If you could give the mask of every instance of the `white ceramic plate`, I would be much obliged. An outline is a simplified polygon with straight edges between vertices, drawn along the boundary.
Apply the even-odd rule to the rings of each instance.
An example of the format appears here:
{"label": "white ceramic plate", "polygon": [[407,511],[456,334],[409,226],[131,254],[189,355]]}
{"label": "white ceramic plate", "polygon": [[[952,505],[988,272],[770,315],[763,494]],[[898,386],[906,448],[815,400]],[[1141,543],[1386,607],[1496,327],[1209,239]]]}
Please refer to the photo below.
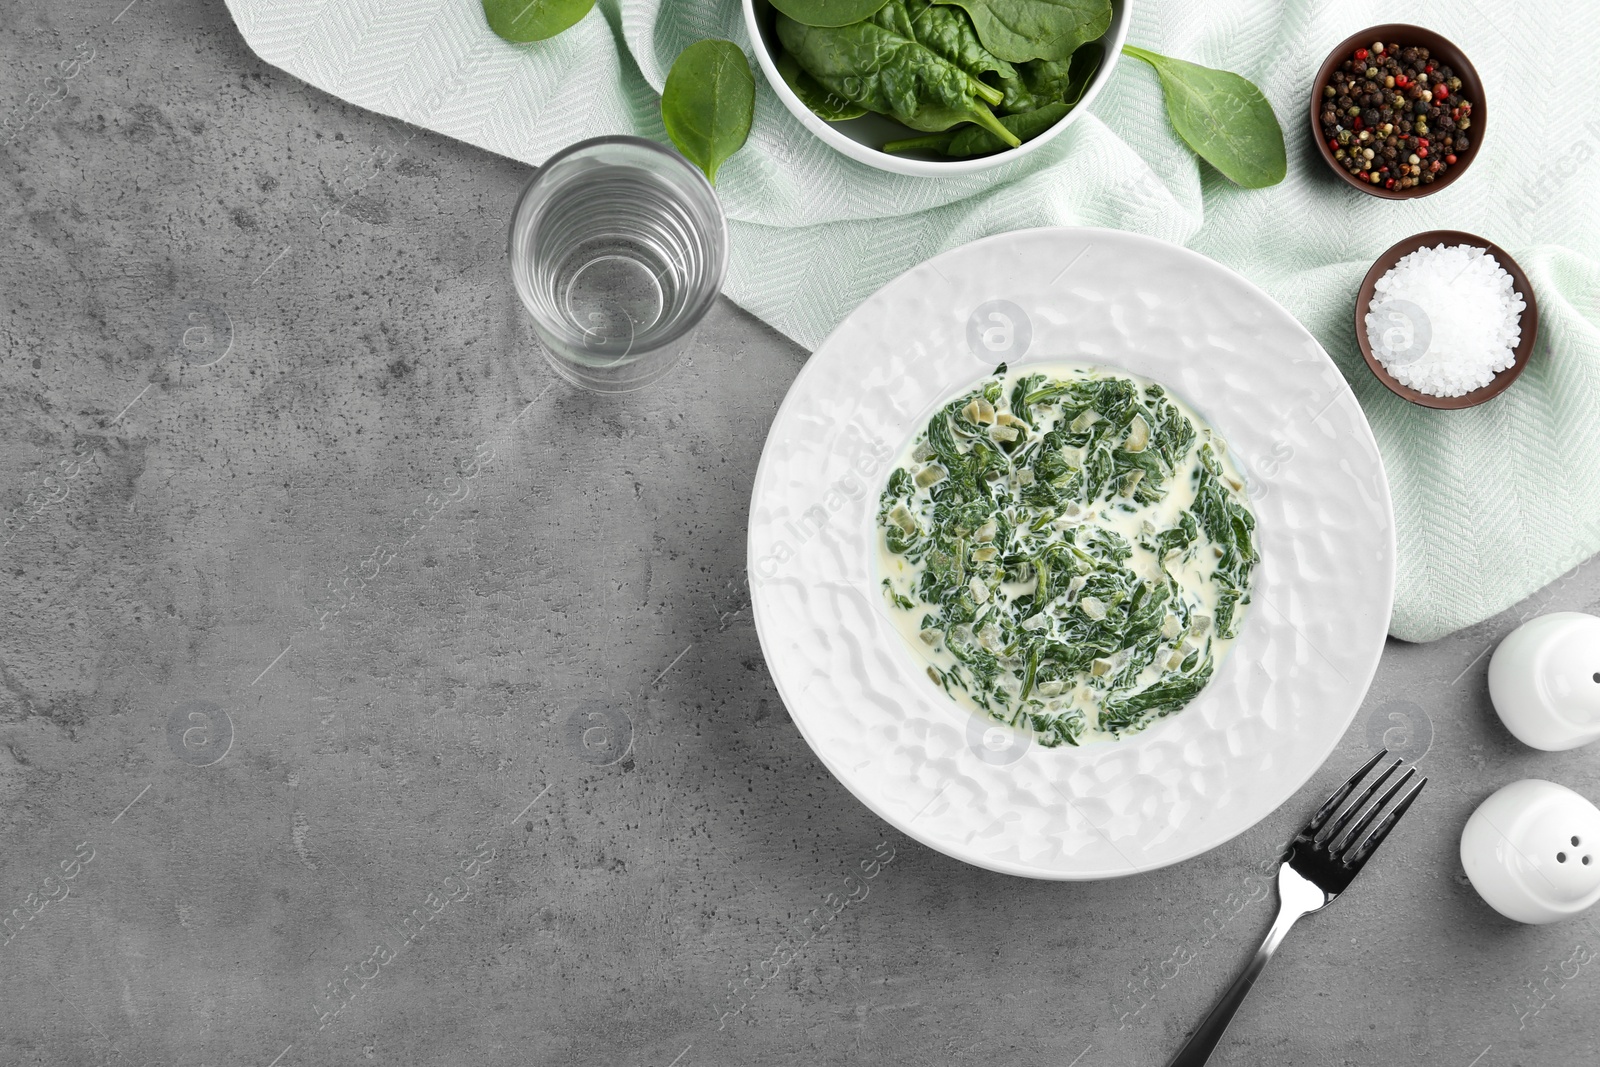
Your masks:
{"label": "white ceramic plate", "polygon": [[[1381,460],[1365,417],[1339,371],[1309,333],[1267,295],[1227,268],[1183,248],[1117,230],[1040,229],[1004,234],[952,250],[907,272],[857,307],[808,361],[774,419],[754,485],[748,548],[753,611],[766,661],[791,715],[824,764],[868,807],[904,832],[956,858],[1001,872],[1056,880],[1119,877],[1181,861],[1232,839],[1286,801],[1326,759],[1357,711],[1378,663],[1390,617],[1395,561],[1392,509]],[[969,714],[932,685],[892,624],[877,584],[875,508],[893,457],[937,405],[1003,361],[1013,365],[1071,359],[1146,375],[1183,397],[1228,441],[1249,483],[1262,555],[1238,641],[1202,694],[1183,711],[1119,742],[1045,750],[1024,734]]]}
{"label": "white ceramic plate", "polygon": [[949,176],[974,173],[1013,163],[1043,146],[1087,111],[1111,77],[1131,25],[1133,0],[1112,0],[1113,20],[1100,40],[1105,53],[1081,100],[1062,120],[1017,148],[971,159],[951,159],[924,152],[892,154],[881,151],[879,146],[888,141],[918,135],[913,131],[887,116],[872,114],[834,124],[817,117],[792,91],[777,70],[774,58],[776,42],[769,0],[742,0],[746,25],[758,63],[769,85],[787,109],[811,132],[844,155],[880,170],[918,176]]}

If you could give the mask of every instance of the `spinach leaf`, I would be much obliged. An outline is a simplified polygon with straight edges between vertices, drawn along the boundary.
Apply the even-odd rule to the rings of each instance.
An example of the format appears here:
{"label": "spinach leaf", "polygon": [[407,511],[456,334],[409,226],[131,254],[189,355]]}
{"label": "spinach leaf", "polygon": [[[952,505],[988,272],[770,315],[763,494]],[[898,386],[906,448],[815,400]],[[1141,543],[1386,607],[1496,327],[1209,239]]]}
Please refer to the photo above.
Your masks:
{"label": "spinach leaf", "polygon": [[[1000,121],[1022,141],[1030,140],[1057,123],[1071,111],[1072,105],[1064,103],[1052,103],[1030,111],[1000,117]],[[951,157],[967,157],[991,153],[1002,149],[1006,146],[987,130],[971,127],[957,132],[944,152]]]}
{"label": "spinach leaf", "polygon": [[[1008,146],[986,129],[970,126],[956,131],[888,142],[882,146],[884,151],[893,153],[914,150],[938,151],[950,158],[963,158],[994,153]],[[999,122],[1022,141],[1030,140],[1059,121],[1071,111],[1071,104],[1055,103],[1023,113],[1000,116]]]}
{"label": "spinach leaf", "polygon": [[[1080,100],[1100,61],[1101,49],[1097,43],[1092,42],[1079,48],[1069,63],[1037,61],[1015,68],[1038,94],[1036,98],[1052,100],[1031,110],[1001,116],[999,122],[1025,143],[1063,119]],[[952,158],[966,158],[1000,151],[1007,146],[986,129],[969,127],[956,131],[888,142],[882,148],[889,152],[920,150],[938,152]]]}
{"label": "spinach leaf", "polygon": [[1103,58],[1103,50],[1099,42],[1089,42],[1078,48],[1067,61],[1037,60],[1021,64],[1017,69],[1026,88],[1041,103],[1064,102],[1074,106],[1082,98]]}
{"label": "spinach leaf", "polygon": [[1110,26],[1112,15],[1111,0],[935,0],[960,7],[970,16],[978,36],[987,49],[1001,58],[1014,63],[1035,59],[1067,60],[1082,44],[1100,38]]}
{"label": "spinach leaf", "polygon": [[554,37],[574,25],[587,15],[594,5],[594,0],[481,0],[490,29],[505,40],[521,43],[544,40]]}
{"label": "spinach leaf", "polygon": [[1213,580],[1221,589],[1215,620],[1216,632],[1223,637],[1234,637],[1234,616],[1238,605],[1250,603],[1247,591],[1250,571],[1260,557],[1254,543],[1255,520],[1252,513],[1223,487],[1222,468],[1209,444],[1199,449],[1200,467],[1196,470],[1194,511],[1200,527],[1222,552],[1216,565]]}
{"label": "spinach leaf", "polygon": [[857,118],[867,114],[866,109],[825,89],[808,73],[800,67],[794,57],[785,52],[776,56],[775,65],[786,83],[801,101],[815,114],[826,121],[837,122]]}
{"label": "spinach leaf", "polygon": [[742,49],[727,40],[712,39],[697,42],[683,49],[670,70],[662,93],[661,112],[668,136],[683,155],[701,169],[714,184],[718,167],[746,142],[753,120],[755,91],[754,78]]}
{"label": "spinach leaf", "polygon": [[1195,698],[1211,678],[1214,664],[1208,653],[1189,673],[1173,672],[1141,691],[1128,696],[1114,697],[1107,701],[1101,716],[1101,726],[1105,729],[1126,731],[1138,726],[1146,715],[1154,710],[1156,717],[1164,717],[1181,709]]}
{"label": "spinach leaf", "polygon": [[959,9],[935,4],[933,0],[890,0],[874,17],[874,21],[885,28],[916,41],[976,78],[989,74],[1004,96],[998,107],[1007,112],[1028,111],[1037,105],[1014,66],[986,49],[980,41],[969,18]]}
{"label": "spinach leaf", "polygon": [[1123,51],[1152,65],[1160,78],[1171,125],[1188,146],[1228,178],[1244,188],[1259,188],[1278,184],[1286,175],[1286,155],[1283,133],[1270,104],[1256,85],[1239,75],[1167,57],[1130,45]]}
{"label": "spinach leaf", "polygon": [[868,21],[835,28],[809,27],[778,13],[775,22],[780,43],[823,88],[872,111],[890,116],[915,130],[938,133],[962,122],[975,123],[992,131],[1004,142],[1013,146],[1021,142],[999,122],[986,105],[1001,103],[1004,95],[912,39]]}
{"label": "spinach leaf", "polygon": [[776,10],[802,24],[820,27],[838,27],[870,19],[888,0],[772,0],[772,5]]}

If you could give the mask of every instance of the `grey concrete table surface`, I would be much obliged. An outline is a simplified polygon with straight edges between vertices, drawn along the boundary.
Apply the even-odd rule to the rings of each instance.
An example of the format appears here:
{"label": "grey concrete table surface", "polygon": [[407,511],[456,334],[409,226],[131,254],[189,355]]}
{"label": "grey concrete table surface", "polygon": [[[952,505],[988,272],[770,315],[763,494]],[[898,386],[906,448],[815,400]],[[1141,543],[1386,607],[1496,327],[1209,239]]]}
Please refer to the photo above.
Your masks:
{"label": "grey concrete table surface", "polygon": [[[807,353],[724,301],[713,311],[690,358],[658,388],[616,399],[575,392],[545,369],[505,274],[504,223],[529,169],[330,99],[257,61],[216,1],[8,2],[0,31],[5,236],[0,241],[0,507],[10,520],[0,560],[0,814],[0,1064],[513,1064],[700,1065],[837,1063],[1102,1065],[1163,1063],[1257,943],[1274,906],[1262,864],[1344,772],[1382,740],[1432,775],[1422,801],[1344,900],[1298,927],[1237,1020],[1215,1063],[1490,1066],[1595,1063],[1600,944],[1591,918],[1538,929],[1502,920],[1479,901],[1459,867],[1457,837],[1472,807],[1502,783],[1537,775],[1600,795],[1595,753],[1539,754],[1514,742],[1494,717],[1483,686],[1488,650],[1524,616],[1600,601],[1600,567],[1586,564],[1504,616],[1426,647],[1391,644],[1360,715],[1330,762],[1293,801],[1236,841],[1178,867],[1109,884],[1040,884],[973,869],[905,839],[865,810],[821,767],[788,718],[762,662],[743,578],[748,496],[767,425]],[[861,898],[820,929],[850,874],[890,851]]]}

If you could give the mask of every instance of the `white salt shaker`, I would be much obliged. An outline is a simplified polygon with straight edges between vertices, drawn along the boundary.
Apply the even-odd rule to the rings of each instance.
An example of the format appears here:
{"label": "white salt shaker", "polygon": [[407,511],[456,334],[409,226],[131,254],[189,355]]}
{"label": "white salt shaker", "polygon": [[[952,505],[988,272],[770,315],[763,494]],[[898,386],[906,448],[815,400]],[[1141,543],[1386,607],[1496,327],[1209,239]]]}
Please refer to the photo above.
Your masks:
{"label": "white salt shaker", "polygon": [[1600,618],[1579,612],[1557,612],[1537,618],[1520,626],[1502,641],[1492,657],[1488,673],[1489,691],[1496,711],[1510,732],[1527,745],[1544,750],[1565,750],[1600,739]]}
{"label": "white salt shaker", "polygon": [[1475,889],[1489,905],[1507,917],[1525,923],[1541,924],[1578,914],[1600,900],[1600,809],[1577,793],[1561,785],[1538,779],[1528,779],[1509,784],[1486,799],[1468,820],[1460,842],[1461,861]]}

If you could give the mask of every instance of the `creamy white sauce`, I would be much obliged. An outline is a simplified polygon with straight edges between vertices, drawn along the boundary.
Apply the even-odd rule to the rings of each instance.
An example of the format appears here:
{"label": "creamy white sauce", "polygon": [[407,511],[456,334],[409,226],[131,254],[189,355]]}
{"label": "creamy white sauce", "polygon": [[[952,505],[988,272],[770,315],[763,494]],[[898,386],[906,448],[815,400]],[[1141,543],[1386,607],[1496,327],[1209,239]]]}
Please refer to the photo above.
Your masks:
{"label": "creamy white sauce", "polygon": [[[1194,475],[1200,445],[1210,443],[1232,485],[1241,489],[1246,484],[1226,443],[1191,407],[1163,386],[1166,398],[1194,425],[1195,442],[1168,480],[1162,499],[1129,511],[1119,502],[1098,501],[1089,506],[1081,525],[1096,525],[1116,531],[1128,541],[1134,552],[1127,563],[1140,577],[1157,577],[1163,568],[1155,553],[1139,544],[1146,521],[1161,530],[1174,525],[1195,500]],[[878,566],[874,584],[890,579],[892,591],[910,599],[915,607],[910,611],[884,603],[890,618],[917,660],[947,671],[960,661],[940,642],[935,647],[922,640],[920,623],[925,614],[939,609],[919,599],[915,589],[926,564],[915,564],[889,550],[883,529],[876,536]],[[1215,619],[1219,589],[1211,580],[1217,561],[1202,531],[1199,549],[1167,572],[1176,579],[1183,600],[1194,611]],[[1160,384],[1129,372],[1064,361],[1030,364],[1010,370],[1002,379],[1002,396],[1008,397],[1017,378],[1041,373],[1053,379],[1121,377],[1143,387]],[[1081,683],[1053,697],[1062,713],[1076,707],[1086,712],[1080,744],[1117,739],[1115,734],[1099,728],[1100,694]],[[889,467],[915,470],[923,464],[912,455],[928,423],[924,418]],[[946,690],[952,699],[991,725],[1000,725],[958,685]],[[1221,638],[1212,627],[1204,636],[1210,639],[1214,665],[1219,666],[1237,638]],[[1139,689],[1159,679],[1165,671],[1166,652],[1141,673],[1136,684]],[[1029,593],[1033,584],[1006,582],[1001,593],[1013,597]],[[1039,435],[1053,427],[1055,412],[1039,423]],[[1235,635],[1247,607],[1242,603],[1235,609]]]}

